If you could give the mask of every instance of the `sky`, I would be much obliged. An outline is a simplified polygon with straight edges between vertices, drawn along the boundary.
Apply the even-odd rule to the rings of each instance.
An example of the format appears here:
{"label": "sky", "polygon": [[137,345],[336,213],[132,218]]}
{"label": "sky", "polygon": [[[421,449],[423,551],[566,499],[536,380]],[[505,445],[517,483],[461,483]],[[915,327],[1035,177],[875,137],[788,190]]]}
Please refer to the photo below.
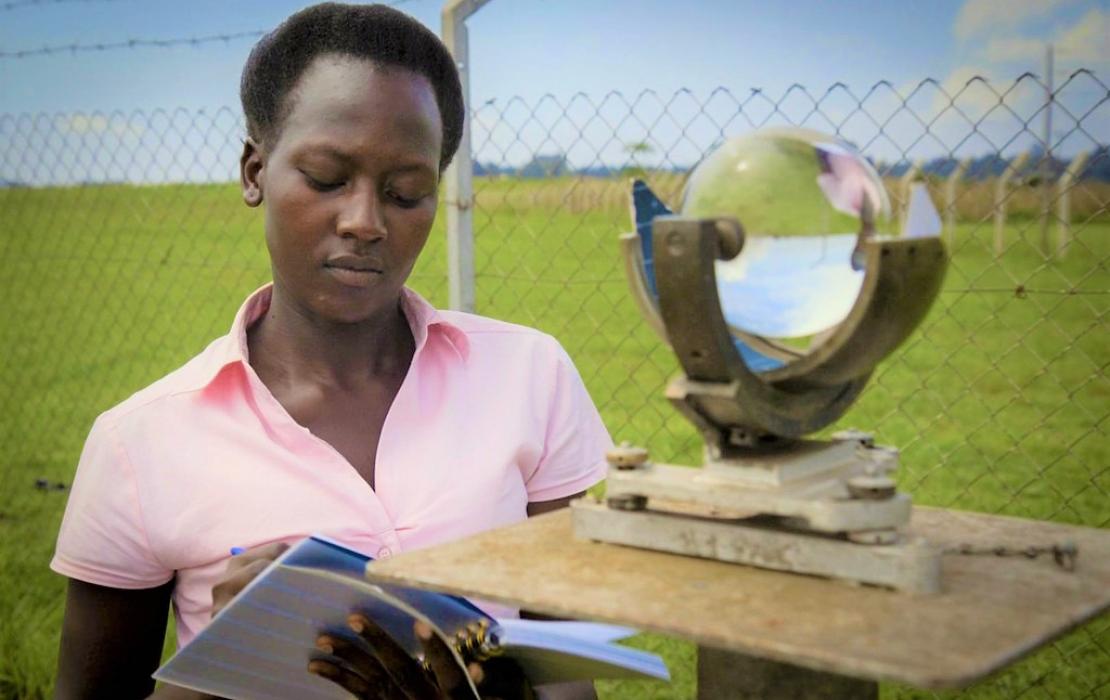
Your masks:
{"label": "sky", "polygon": [[[768,2],[752,0],[491,0],[469,20],[472,107],[479,111],[476,138],[482,141],[479,156],[514,164],[538,151],[566,151],[578,166],[619,159],[633,141],[648,140],[658,158],[671,162],[688,162],[716,134],[748,130],[778,101],[795,121],[813,109],[813,101],[789,86],[799,83],[816,99],[835,83],[844,84],[820,107],[832,121],[810,121],[819,128],[838,123],[879,158],[924,157],[950,151],[965,153],[1026,147],[1030,133],[1014,141],[1003,124],[996,138],[966,140],[970,123],[1000,119],[997,94],[1026,71],[1042,76],[1046,41],[1055,44],[1055,84],[1059,85],[1079,66],[1093,70],[1103,85],[1081,76],[1060,96],[1089,133],[1074,134],[1074,119],[1058,114],[1054,132],[1063,150],[1084,148],[1110,137],[1110,110],[1104,101],[1110,77],[1110,0],[937,0],[926,2],[864,0]],[[88,114],[176,108],[238,111],[238,74],[254,39],[247,37],[166,48],[148,47],[16,57],[13,52],[63,45],[206,36],[268,30],[305,3],[279,0],[0,0],[0,115],[77,115],[66,127],[86,132],[111,128]],[[1037,102],[1044,90],[1028,79],[1005,98],[1021,120],[1038,129]],[[398,7],[439,32],[441,0],[394,0]],[[976,74],[992,79],[995,91],[975,85],[958,95],[964,122],[934,86],[914,90],[927,77],[954,95]],[[762,90],[745,119],[731,119],[754,88]],[[913,115],[929,120],[942,116],[924,139]],[[870,121],[850,114],[864,95]],[[895,139],[874,134],[893,115],[886,129]],[[689,141],[683,144],[683,127],[691,123]],[[882,80],[892,85],[869,93]]]}

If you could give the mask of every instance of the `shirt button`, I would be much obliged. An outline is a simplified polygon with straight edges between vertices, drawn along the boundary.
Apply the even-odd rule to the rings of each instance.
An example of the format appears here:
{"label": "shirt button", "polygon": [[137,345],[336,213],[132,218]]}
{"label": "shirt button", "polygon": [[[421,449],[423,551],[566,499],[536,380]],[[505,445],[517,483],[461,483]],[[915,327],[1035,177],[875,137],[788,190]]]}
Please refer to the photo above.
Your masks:
{"label": "shirt button", "polygon": [[392,555],[392,551],[389,547],[383,546],[380,550],[379,548],[377,559],[384,559],[388,558]]}

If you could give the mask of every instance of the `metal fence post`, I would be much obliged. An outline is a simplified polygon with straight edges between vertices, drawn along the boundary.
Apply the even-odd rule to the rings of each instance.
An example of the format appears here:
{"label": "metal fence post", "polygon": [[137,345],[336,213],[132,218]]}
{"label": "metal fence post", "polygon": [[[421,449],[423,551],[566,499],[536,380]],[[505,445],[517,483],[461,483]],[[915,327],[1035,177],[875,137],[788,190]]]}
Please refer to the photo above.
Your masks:
{"label": "metal fence post", "polygon": [[475,271],[474,264],[472,163],[469,106],[469,55],[466,19],[490,0],[449,0],[444,4],[441,16],[443,40],[456,62],[459,73],[464,103],[468,107],[458,151],[445,174],[447,189],[445,202],[447,211],[447,252],[449,303],[451,309],[473,312],[475,308]]}
{"label": "metal fence post", "polygon": [[1044,75],[1045,89],[1045,107],[1043,111],[1043,141],[1040,167],[1041,173],[1040,187],[1042,196],[1041,225],[1041,249],[1046,258],[1051,257],[1052,253],[1049,228],[1051,212],[1053,156],[1052,141],[1052,117],[1054,98],[1054,51],[1052,43],[1046,46]]}
{"label": "metal fence post", "polygon": [[913,183],[923,178],[922,161],[918,160],[913,162],[899,180],[898,203],[898,219],[899,230],[904,230],[912,191],[911,191]]}
{"label": "metal fence post", "polygon": [[945,218],[947,242],[950,250],[956,242],[957,198],[957,188],[965,175],[971,163],[971,158],[965,158],[959,162],[954,170],[947,179],[945,185]]}
{"label": "metal fence post", "polygon": [[994,257],[1001,257],[1005,246],[1005,238],[1004,229],[1006,217],[1006,203],[1009,193],[1009,184],[1012,179],[1024,166],[1029,157],[1029,152],[1023,152],[1015,157],[1007,166],[996,182],[994,202]]}
{"label": "metal fence post", "polygon": [[1061,259],[1065,256],[1071,241],[1071,209],[1070,205],[1071,193],[1075,183],[1080,177],[1090,156],[1090,151],[1084,151],[1074,157],[1063,174],[1057,182],[1057,214],[1058,220],[1056,254]]}

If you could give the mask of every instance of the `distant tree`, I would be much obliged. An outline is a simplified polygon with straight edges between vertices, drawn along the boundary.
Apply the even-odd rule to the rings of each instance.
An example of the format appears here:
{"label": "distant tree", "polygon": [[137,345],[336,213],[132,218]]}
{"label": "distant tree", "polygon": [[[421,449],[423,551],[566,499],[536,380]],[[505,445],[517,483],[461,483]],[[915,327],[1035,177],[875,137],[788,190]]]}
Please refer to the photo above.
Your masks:
{"label": "distant tree", "polygon": [[519,170],[519,176],[527,178],[544,178],[559,177],[567,174],[568,170],[566,156],[562,154],[536,154],[529,163]]}
{"label": "distant tree", "polygon": [[645,141],[639,141],[626,144],[624,149],[629,158],[630,163],[621,169],[621,175],[625,177],[643,177],[646,173],[646,169],[635,162],[642,156],[646,156],[654,152],[653,146]]}

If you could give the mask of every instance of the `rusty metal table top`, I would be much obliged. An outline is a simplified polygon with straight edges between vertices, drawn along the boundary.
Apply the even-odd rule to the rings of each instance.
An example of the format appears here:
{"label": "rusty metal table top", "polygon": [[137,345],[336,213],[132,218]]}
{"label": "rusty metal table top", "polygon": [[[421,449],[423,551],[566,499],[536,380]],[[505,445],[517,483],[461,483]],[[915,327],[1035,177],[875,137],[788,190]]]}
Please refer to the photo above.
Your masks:
{"label": "rusty metal table top", "polygon": [[578,540],[573,536],[569,511],[564,510],[448,544],[403,554],[369,565],[369,578],[491,600],[551,615],[609,622],[679,637],[704,645],[847,676],[900,682],[924,688],[963,687],[997,670],[1043,644],[1103,612],[1110,604],[1110,531],[942,509],[916,507],[910,530],[946,547],[961,545],[1021,547],[1063,541],[1074,542],[1080,555],[1073,573],[1056,566],[1050,557],[1035,559],[948,555],[944,557],[941,595],[917,595],[676,555]]}

